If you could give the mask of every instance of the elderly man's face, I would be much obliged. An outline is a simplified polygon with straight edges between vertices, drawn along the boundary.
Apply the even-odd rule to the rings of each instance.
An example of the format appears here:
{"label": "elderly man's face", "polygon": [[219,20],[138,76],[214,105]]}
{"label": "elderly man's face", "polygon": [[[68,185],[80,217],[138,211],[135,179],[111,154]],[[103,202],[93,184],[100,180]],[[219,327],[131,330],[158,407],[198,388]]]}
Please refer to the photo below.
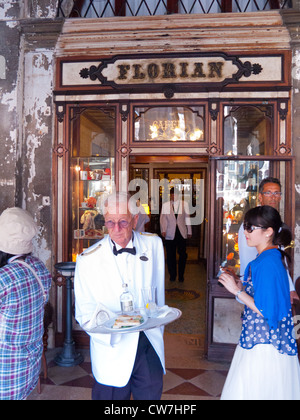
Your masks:
{"label": "elderly man's face", "polygon": [[132,237],[132,230],[135,228],[138,216],[138,215],[133,216],[128,209],[127,203],[121,203],[123,202],[112,205],[108,205],[105,216],[105,224],[108,230],[109,235],[112,240],[117,244],[123,248],[127,246]]}

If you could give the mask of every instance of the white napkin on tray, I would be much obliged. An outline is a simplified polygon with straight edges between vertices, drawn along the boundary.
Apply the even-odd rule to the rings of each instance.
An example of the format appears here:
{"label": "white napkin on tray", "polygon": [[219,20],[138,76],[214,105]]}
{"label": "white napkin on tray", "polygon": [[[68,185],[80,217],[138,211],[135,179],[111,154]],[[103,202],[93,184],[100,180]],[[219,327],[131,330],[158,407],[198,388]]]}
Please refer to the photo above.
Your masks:
{"label": "white napkin on tray", "polygon": [[164,317],[173,311],[173,308],[169,307],[168,305],[164,305],[164,306],[159,308],[157,317],[155,318],[162,318]]}
{"label": "white napkin on tray", "polygon": [[90,321],[86,322],[82,327],[85,329],[90,330],[97,327],[102,325],[110,319],[114,318],[118,315],[117,314],[108,309],[106,306],[101,303],[98,303]]}

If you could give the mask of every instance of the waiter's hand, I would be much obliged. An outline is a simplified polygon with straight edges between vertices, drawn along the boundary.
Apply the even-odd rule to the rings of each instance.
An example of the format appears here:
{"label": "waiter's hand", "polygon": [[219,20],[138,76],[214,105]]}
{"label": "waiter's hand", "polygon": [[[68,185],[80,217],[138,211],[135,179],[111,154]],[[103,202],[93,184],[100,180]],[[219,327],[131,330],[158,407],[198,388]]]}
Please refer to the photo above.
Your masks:
{"label": "waiter's hand", "polygon": [[162,232],[162,237],[165,238],[166,236],[166,232]]}

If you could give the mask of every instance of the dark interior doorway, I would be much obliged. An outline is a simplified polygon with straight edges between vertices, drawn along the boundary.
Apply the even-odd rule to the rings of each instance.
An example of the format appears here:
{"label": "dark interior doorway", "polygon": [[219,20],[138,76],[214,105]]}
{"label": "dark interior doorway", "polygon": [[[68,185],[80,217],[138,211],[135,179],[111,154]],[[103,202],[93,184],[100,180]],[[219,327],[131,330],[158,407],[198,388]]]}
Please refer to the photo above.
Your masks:
{"label": "dark interior doorway", "polygon": [[[184,283],[174,282],[170,282],[167,267],[165,276],[166,302],[169,306],[174,306],[180,308],[183,314],[181,319],[165,328],[166,333],[187,335],[193,337],[199,348],[199,345],[203,351],[205,344],[206,322],[206,291],[207,279],[206,260],[207,228],[206,217],[204,217],[202,224],[192,225],[192,237],[187,242],[187,249],[188,257],[185,274],[185,279]],[[188,157],[157,156],[157,157],[144,156],[142,157],[132,157],[130,167],[130,180],[135,179],[144,179],[149,185],[149,201],[151,190],[151,179],[159,180],[166,179],[170,182],[173,180],[181,180],[184,186],[184,179],[191,180],[193,190],[197,179],[202,179],[205,185],[203,203],[205,210],[204,214],[207,214],[206,208],[207,204],[207,175],[208,167],[207,162],[203,161],[196,162]],[[161,211],[157,214],[149,214],[150,218],[150,222],[146,227],[146,231],[152,232],[161,236],[159,219]],[[151,209],[150,201],[147,203],[143,203],[145,208]],[[160,195],[159,211],[161,210],[161,193]]]}

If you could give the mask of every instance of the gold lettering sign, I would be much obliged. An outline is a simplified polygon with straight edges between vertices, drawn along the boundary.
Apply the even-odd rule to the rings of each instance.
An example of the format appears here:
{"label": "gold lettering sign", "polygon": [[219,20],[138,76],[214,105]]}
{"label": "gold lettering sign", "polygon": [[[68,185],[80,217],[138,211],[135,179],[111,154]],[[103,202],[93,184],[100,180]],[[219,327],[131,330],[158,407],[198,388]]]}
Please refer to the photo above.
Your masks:
{"label": "gold lettering sign", "polygon": [[99,81],[103,85],[109,85],[115,88],[128,86],[172,84],[192,84],[199,83],[206,84],[225,85],[229,83],[237,83],[242,76],[248,77],[252,74],[258,74],[262,71],[262,67],[258,64],[253,65],[249,62],[244,63],[236,57],[229,56],[224,53],[208,55],[203,53],[196,56],[192,55],[185,57],[174,57],[174,55],[164,57],[142,56],[138,57],[124,56],[125,57],[118,56],[111,59],[102,61],[98,66],[91,66],[89,69],[85,68],[80,71],[80,77]]}
{"label": "gold lettering sign", "polygon": [[102,71],[103,77],[108,81],[114,82],[116,84],[139,84],[144,83],[148,84],[159,83],[184,83],[188,82],[193,83],[196,81],[206,82],[210,82],[214,81],[219,82],[231,76],[239,70],[231,61],[226,62],[224,59],[214,60],[207,58],[202,60],[188,59],[183,61],[179,59],[167,60],[161,59],[148,61],[144,60],[132,61],[126,60],[119,60],[114,63],[108,64]]}
{"label": "gold lettering sign", "polygon": [[[204,79],[223,78],[223,72],[224,62],[211,62],[205,63],[201,62],[197,62],[190,64],[187,62],[181,62],[177,65],[174,63],[167,62],[162,64],[150,63],[145,65],[139,64],[121,64],[117,65],[119,73],[117,77],[117,83],[121,81],[130,81],[134,80],[139,81],[144,81],[148,82],[150,79],[153,84],[156,80],[163,81],[177,79],[198,79],[196,78]],[[206,65],[204,69],[204,64]]]}

